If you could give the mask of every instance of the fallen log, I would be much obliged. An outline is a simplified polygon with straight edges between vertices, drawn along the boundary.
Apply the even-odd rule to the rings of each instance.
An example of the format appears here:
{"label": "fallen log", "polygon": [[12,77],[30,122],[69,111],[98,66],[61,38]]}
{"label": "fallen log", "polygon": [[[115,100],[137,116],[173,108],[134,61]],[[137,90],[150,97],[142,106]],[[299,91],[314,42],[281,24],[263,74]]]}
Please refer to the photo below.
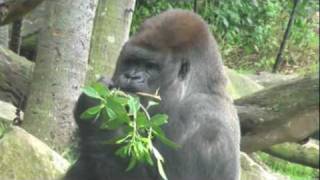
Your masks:
{"label": "fallen log", "polygon": [[235,101],[238,110],[242,131],[241,149],[246,152],[252,152],[270,147],[275,144],[279,144],[285,142],[293,142],[300,141],[308,137],[319,129],[319,75],[314,75],[282,84],[271,88],[266,89],[245,97],[243,97]]}
{"label": "fallen log", "polygon": [[264,150],[263,151],[273,156],[292,162],[319,169],[319,146],[315,144],[310,144],[308,143],[303,145],[296,143],[283,143],[281,144],[275,145],[268,148]]}

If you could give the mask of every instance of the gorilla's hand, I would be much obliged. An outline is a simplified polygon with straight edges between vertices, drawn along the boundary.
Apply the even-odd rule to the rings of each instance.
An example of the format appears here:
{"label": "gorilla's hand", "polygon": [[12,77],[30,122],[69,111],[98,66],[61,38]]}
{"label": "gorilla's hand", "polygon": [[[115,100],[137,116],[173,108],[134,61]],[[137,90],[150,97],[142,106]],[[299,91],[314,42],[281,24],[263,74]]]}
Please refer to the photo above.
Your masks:
{"label": "gorilla's hand", "polygon": [[116,88],[114,86],[114,82],[112,80],[109,76],[103,76],[97,81],[103,84],[108,88],[111,89]]}

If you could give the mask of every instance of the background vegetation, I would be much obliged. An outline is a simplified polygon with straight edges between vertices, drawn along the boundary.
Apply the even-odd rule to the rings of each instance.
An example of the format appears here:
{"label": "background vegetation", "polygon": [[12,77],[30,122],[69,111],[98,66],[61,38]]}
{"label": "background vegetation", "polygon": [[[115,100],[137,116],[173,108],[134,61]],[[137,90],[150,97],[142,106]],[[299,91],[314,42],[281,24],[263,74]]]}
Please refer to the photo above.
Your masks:
{"label": "background vegetation", "polygon": [[[201,15],[209,24],[210,28],[218,42],[226,65],[239,71],[251,72],[268,71],[272,68],[292,9],[293,1],[283,0],[250,0],[246,1],[236,0],[226,0],[222,1],[216,0],[198,0],[198,4],[197,13]],[[285,73],[291,73],[293,72],[304,73],[318,70],[318,55],[319,51],[318,46],[318,13],[319,5],[317,0],[300,0],[288,40],[287,45],[283,53],[284,64],[281,71]],[[135,32],[142,21],[146,18],[162,12],[164,10],[172,8],[193,9],[193,5],[192,1],[151,0],[141,0],[137,2],[132,25],[131,32]]]}

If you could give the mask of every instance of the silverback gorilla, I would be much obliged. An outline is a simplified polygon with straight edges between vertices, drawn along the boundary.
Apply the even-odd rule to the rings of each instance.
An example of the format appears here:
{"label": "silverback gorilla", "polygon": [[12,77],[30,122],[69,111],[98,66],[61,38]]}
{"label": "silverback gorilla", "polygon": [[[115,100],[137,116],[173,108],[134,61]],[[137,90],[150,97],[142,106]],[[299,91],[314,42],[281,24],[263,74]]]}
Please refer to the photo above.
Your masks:
{"label": "silverback gorilla", "polygon": [[[159,106],[151,110],[150,114],[164,113],[169,116],[169,123],[162,128],[169,138],[181,146],[177,149],[173,149],[156,141],[154,143],[165,158],[165,170],[169,180],[239,180],[239,153],[240,133],[238,119],[232,103],[225,90],[226,80],[221,59],[217,45],[206,24],[199,16],[191,12],[183,10],[169,10],[149,19],[144,22],[137,33],[129,39],[122,49],[117,63],[115,72],[111,80],[105,79],[100,80],[107,86],[119,88],[130,93],[140,92],[155,93],[159,88],[159,93],[162,99]],[[75,118],[79,127],[80,145],[80,157],[73,167],[68,171],[65,180],[161,180],[155,167],[140,165],[127,173],[125,170],[129,162],[114,155],[116,147],[112,145],[103,144],[104,141],[109,139],[119,132],[113,131],[99,131],[99,121],[81,121],[79,115],[97,102],[81,94],[75,109]]]}

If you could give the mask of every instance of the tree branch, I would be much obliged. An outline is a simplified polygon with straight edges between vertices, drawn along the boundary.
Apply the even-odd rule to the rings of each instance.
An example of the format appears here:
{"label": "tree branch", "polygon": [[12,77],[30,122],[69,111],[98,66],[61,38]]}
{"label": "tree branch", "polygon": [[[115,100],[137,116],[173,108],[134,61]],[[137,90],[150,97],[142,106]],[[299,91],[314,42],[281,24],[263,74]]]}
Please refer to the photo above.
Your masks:
{"label": "tree branch", "polygon": [[24,15],[33,9],[43,1],[44,0],[0,0],[0,25],[8,24],[9,23],[17,19],[19,19]]}
{"label": "tree branch", "polygon": [[0,46],[0,99],[4,101],[12,103],[14,105],[23,109],[25,106],[26,99],[29,89],[29,85],[31,81],[32,77],[33,67],[33,63],[9,50]]}

